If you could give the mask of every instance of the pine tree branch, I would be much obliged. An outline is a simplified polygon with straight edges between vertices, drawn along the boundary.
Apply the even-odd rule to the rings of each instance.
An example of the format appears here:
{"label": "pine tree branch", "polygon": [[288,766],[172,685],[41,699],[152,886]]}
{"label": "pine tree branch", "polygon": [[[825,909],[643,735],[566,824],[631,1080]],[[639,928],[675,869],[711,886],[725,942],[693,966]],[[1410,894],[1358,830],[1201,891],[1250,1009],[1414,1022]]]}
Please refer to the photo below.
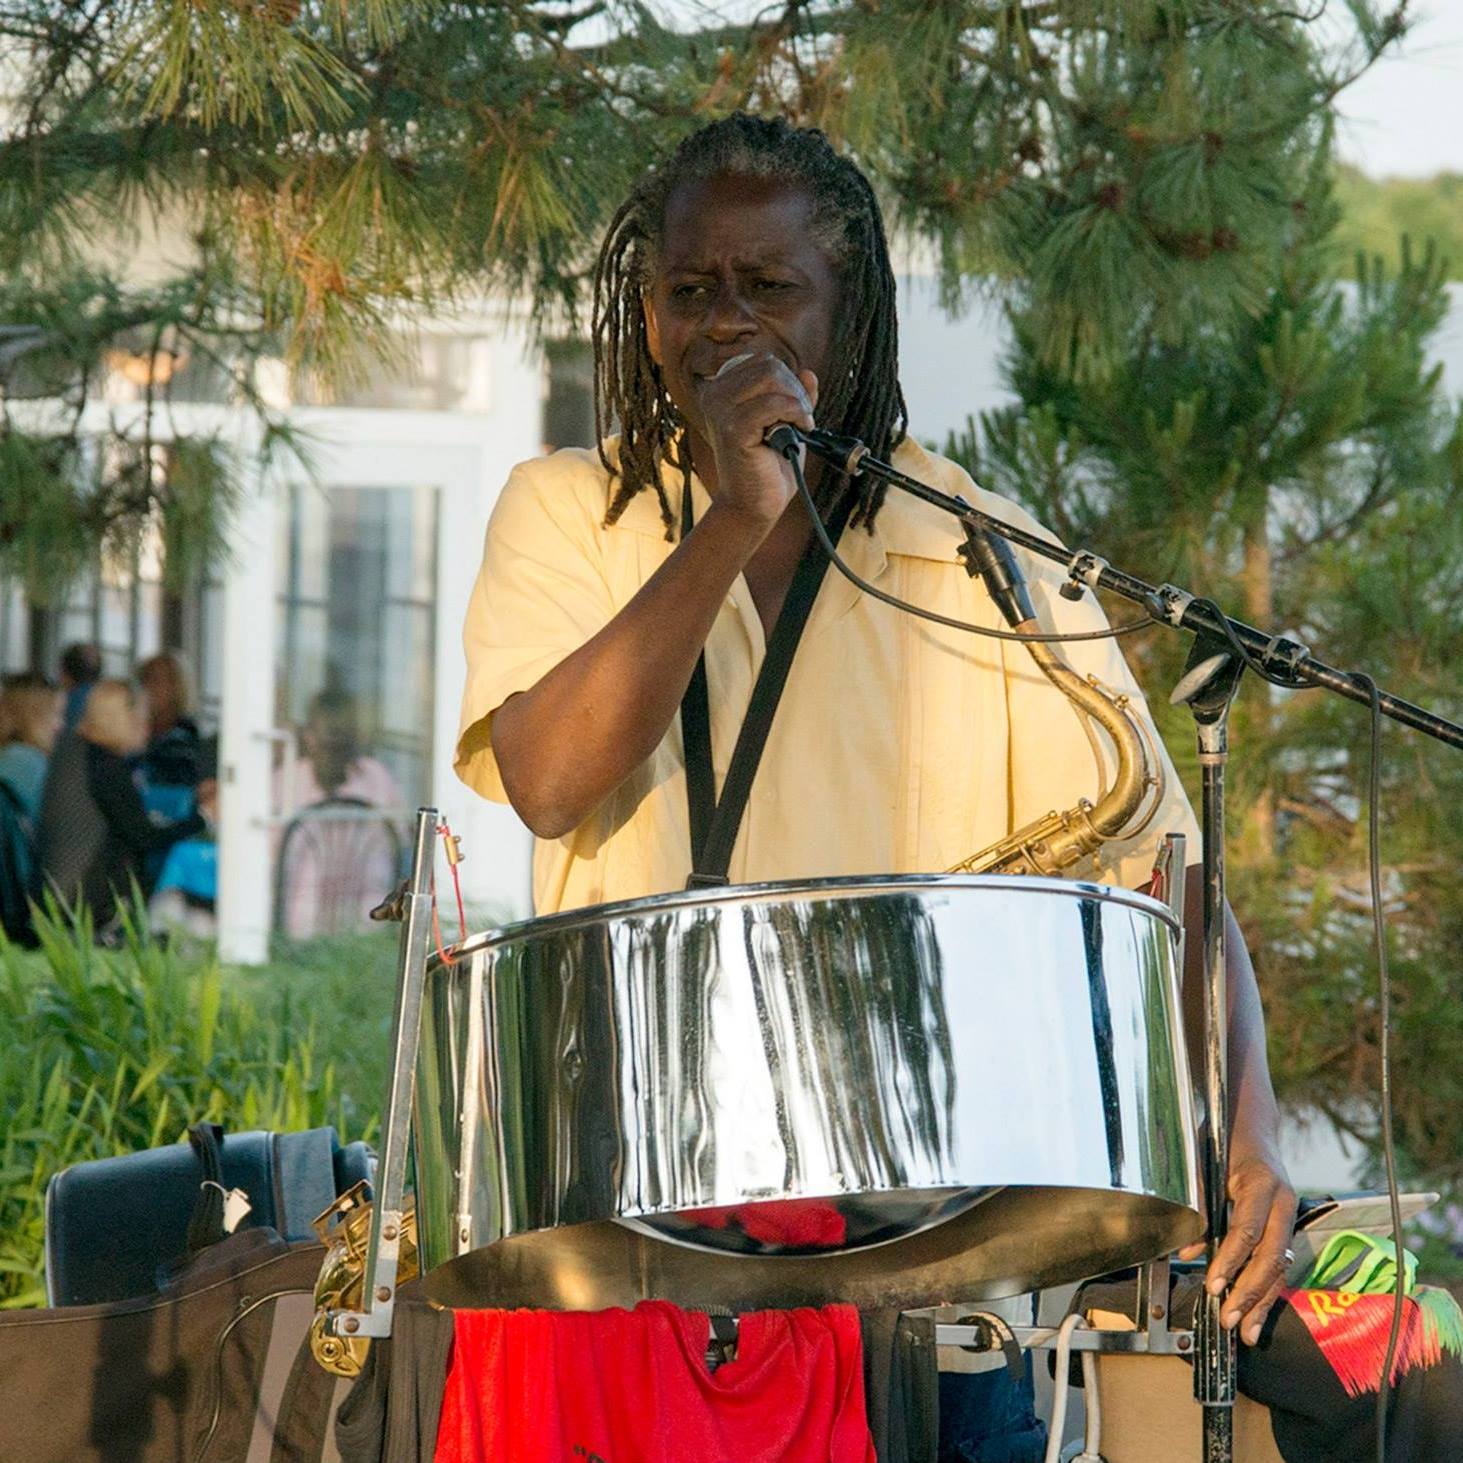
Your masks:
{"label": "pine tree branch", "polygon": [[71,69],[73,64],[92,38],[103,14],[112,7],[114,0],[97,0],[90,13],[80,4],[68,4],[66,8],[81,12],[83,19],[80,29],[64,33],[64,40],[55,46],[42,79],[35,90],[28,108],[23,133],[30,134],[38,129],[44,107]]}
{"label": "pine tree branch", "polygon": [[1313,797],[1304,800],[1290,796],[1282,796],[1277,801],[1277,810],[1301,818],[1323,833],[1349,835],[1355,826],[1355,819],[1346,816],[1325,799]]}
{"label": "pine tree branch", "polygon": [[583,23],[607,13],[609,7],[605,0],[592,0],[580,9],[563,12],[546,11],[532,6],[528,9],[537,19],[542,29],[555,31],[564,34]]}
{"label": "pine tree branch", "polygon": [[631,89],[613,77],[585,51],[568,45],[562,34],[541,25],[541,17],[530,7],[526,13],[532,18],[540,38],[552,48],[556,59],[566,72],[586,80],[595,92],[607,97],[629,102],[652,115],[664,118],[689,115],[689,109],[669,106],[652,93]]}
{"label": "pine tree branch", "polygon": [[[1375,42],[1365,43],[1365,55],[1350,72],[1343,73],[1316,90],[1311,98],[1309,110],[1314,114],[1329,112],[1340,95],[1367,74],[1389,48],[1401,41],[1408,28],[1407,12],[1413,0],[1398,0],[1396,7],[1381,25]],[[1294,127],[1297,119],[1282,118],[1269,127],[1234,134],[1236,140],[1251,146],[1275,140]]]}
{"label": "pine tree branch", "polygon": [[1349,536],[1373,513],[1390,501],[1397,485],[1383,461],[1377,461],[1365,493],[1353,509],[1342,518],[1324,526],[1312,534],[1289,541],[1284,548],[1276,551],[1277,562],[1284,564],[1291,563],[1324,544]]}
{"label": "pine tree branch", "polygon": [[0,13],[0,35],[37,45],[43,45],[52,39],[52,28],[46,23],[38,21],[33,25],[29,25],[21,18],[11,16]]}

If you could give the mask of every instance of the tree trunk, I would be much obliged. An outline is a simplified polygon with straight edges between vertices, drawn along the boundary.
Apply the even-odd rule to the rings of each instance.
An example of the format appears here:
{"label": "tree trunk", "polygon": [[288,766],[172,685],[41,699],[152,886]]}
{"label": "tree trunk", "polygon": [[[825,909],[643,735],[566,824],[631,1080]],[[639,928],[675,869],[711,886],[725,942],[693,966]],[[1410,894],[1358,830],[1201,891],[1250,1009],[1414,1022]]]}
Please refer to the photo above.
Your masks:
{"label": "tree trunk", "polygon": [[28,609],[29,621],[27,629],[28,669],[34,674],[47,674],[50,670],[54,647],[53,642],[53,610],[32,603],[28,597],[24,601]]}
{"label": "tree trunk", "polygon": [[[1273,627],[1274,605],[1272,552],[1268,537],[1268,495],[1268,491],[1244,532],[1242,584],[1246,616],[1257,628]],[[1244,837],[1263,861],[1273,859],[1275,852],[1275,797],[1267,781],[1249,812]],[[1272,728],[1271,687],[1258,681],[1250,698],[1247,722],[1249,747],[1239,749],[1242,755],[1263,756],[1268,749]]]}

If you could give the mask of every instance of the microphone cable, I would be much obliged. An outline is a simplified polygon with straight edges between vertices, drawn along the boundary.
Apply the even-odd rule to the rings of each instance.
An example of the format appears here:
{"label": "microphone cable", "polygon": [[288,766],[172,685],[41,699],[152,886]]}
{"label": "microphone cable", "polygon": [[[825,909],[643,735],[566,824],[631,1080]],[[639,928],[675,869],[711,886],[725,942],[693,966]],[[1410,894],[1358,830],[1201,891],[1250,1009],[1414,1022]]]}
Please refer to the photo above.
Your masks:
{"label": "microphone cable", "polygon": [[1379,977],[1379,1038],[1381,1125],[1385,1175],[1394,1250],[1394,1294],[1390,1329],[1381,1373],[1376,1406],[1376,1463],[1387,1463],[1386,1448],[1387,1410],[1393,1367],[1404,1315],[1406,1266],[1393,1128],[1390,1037],[1390,975],[1382,900],[1379,856],[1381,779],[1380,775],[1382,716],[1379,687],[1368,674],[1353,672],[1353,678],[1368,694],[1371,712],[1368,805],[1369,876]]}
{"label": "microphone cable", "polygon": [[[1378,965],[1380,1033],[1380,1128],[1396,1270],[1391,1326],[1380,1378],[1376,1411],[1376,1463],[1386,1463],[1387,1406],[1395,1357],[1404,1315],[1404,1240],[1393,1126],[1390,1036],[1391,986],[1380,875],[1381,711],[1380,689],[1369,674],[1352,671],[1351,678],[1368,696],[1370,715],[1370,751],[1368,775],[1368,859],[1373,929]],[[1159,622],[1152,616],[1143,616],[1096,632],[1024,634],[974,625],[912,604],[869,583],[843,561],[829,535],[807,484],[799,451],[772,446],[790,463],[798,492],[823,549],[838,572],[869,596],[907,613],[952,628],[995,639],[1055,643],[1116,638]],[[1213,599],[1196,598],[1194,602],[1212,614],[1240,663],[1267,683],[1289,690],[1315,690],[1316,686],[1273,671],[1243,645],[1226,614]]]}
{"label": "microphone cable", "polygon": [[1098,631],[1057,633],[1027,633],[1000,630],[967,622],[915,605],[879,588],[863,578],[842,559],[827,531],[807,483],[802,465],[796,451],[782,453],[792,468],[798,492],[808,513],[821,546],[838,572],[869,596],[907,613],[950,628],[993,639],[1031,643],[1064,643],[1114,639],[1159,623],[1152,615],[1144,615]]}

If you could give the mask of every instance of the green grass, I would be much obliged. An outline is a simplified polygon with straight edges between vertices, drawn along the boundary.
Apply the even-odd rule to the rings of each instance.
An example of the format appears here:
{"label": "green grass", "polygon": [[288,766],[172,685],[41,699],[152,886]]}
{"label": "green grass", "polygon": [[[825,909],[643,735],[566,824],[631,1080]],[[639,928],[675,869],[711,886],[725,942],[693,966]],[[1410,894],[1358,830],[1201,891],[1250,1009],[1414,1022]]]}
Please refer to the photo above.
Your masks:
{"label": "green grass", "polygon": [[315,1053],[330,1064],[338,1080],[340,1110],[352,1136],[374,1136],[389,1074],[391,1029],[397,971],[398,931],[395,926],[366,934],[329,937],[297,942],[277,941],[265,966],[227,969],[228,978],[240,996],[258,1007],[286,1007],[309,1022]]}
{"label": "green grass", "polygon": [[[345,1140],[375,1137],[387,1080],[398,939],[396,930],[277,945],[269,965],[248,969],[223,967],[209,947],[183,941],[160,947],[135,931],[120,951],[98,950],[86,925],[51,916],[42,920],[42,949],[30,953],[0,942],[0,1017],[8,1037],[0,1047],[0,1308],[43,1305],[43,1198],[50,1176],[68,1164],[180,1141],[192,1122],[214,1119],[234,1131],[256,1128],[287,1130],[333,1123]],[[1410,1238],[1427,1280],[1463,1289],[1463,1261],[1449,1242],[1418,1225]]]}

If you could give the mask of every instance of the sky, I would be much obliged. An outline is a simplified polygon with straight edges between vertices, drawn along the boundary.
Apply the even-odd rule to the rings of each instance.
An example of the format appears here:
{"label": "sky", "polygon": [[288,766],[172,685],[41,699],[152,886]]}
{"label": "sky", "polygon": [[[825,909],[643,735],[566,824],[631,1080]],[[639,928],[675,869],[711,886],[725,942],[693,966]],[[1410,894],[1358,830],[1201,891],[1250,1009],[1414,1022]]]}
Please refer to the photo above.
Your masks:
{"label": "sky", "polygon": [[1372,176],[1428,177],[1444,170],[1463,174],[1463,0],[1414,0],[1414,25],[1402,42],[1338,99],[1341,123],[1338,140],[1342,156]]}

